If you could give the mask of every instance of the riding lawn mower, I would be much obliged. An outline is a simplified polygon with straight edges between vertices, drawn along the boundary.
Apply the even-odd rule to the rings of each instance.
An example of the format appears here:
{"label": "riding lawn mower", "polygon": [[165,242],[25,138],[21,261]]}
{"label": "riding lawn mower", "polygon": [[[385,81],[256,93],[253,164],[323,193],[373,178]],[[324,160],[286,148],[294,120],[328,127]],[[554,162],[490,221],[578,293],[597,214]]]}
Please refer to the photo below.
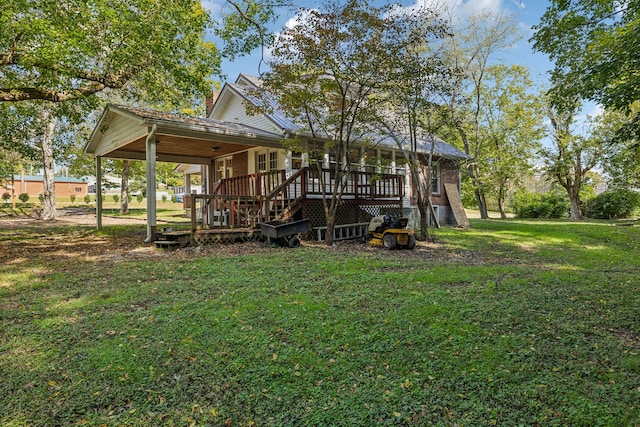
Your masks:
{"label": "riding lawn mower", "polygon": [[396,214],[387,214],[373,217],[370,222],[368,228],[367,239],[370,245],[379,246],[389,249],[399,248],[414,249],[416,244],[414,230],[407,228],[408,218],[404,217],[398,217]]}

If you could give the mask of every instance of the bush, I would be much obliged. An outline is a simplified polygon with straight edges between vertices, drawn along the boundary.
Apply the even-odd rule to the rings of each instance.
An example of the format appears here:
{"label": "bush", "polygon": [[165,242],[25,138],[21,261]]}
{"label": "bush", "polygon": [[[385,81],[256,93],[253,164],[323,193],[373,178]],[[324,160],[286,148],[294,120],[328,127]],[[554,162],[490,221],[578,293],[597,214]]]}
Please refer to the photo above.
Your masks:
{"label": "bush", "polygon": [[145,196],[141,193],[139,193],[136,197],[137,202],[140,203],[143,201],[144,197]]}
{"label": "bush", "polygon": [[44,194],[40,193],[38,196],[39,201],[42,205],[44,202]]}
{"label": "bush", "polygon": [[127,199],[128,203],[131,203],[133,199],[133,196],[131,194],[127,194]]}
{"label": "bush", "polygon": [[167,196],[168,195],[164,194],[162,196],[162,202],[166,202],[167,198]]}
{"label": "bush", "polygon": [[118,203],[118,202],[120,199],[119,195],[117,194],[113,194],[112,198],[113,198],[114,203]]}
{"label": "bush", "polygon": [[[21,193],[18,197],[18,198],[22,203],[26,203],[29,201],[30,197],[28,193]],[[44,199],[44,195],[39,195],[40,198],[42,196],[42,200]]]}
{"label": "bush", "polygon": [[558,193],[551,192],[546,194],[534,193],[520,193],[516,195],[513,206],[515,215],[520,218],[562,218],[568,216],[570,209],[570,205],[565,196]]}
{"label": "bush", "polygon": [[76,194],[73,193],[69,195],[70,202],[73,203],[76,201]]}
{"label": "bush", "polygon": [[615,218],[627,218],[636,215],[640,212],[640,193],[625,189],[618,189],[604,192],[585,203],[584,212],[585,216],[592,218],[602,219]]}
{"label": "bush", "polygon": [[87,193],[84,197],[84,201],[87,205],[88,204],[91,202],[91,196],[88,194]]}
{"label": "bush", "polygon": [[4,202],[4,203],[8,203],[11,196],[8,192],[6,192],[2,194],[2,198]]}

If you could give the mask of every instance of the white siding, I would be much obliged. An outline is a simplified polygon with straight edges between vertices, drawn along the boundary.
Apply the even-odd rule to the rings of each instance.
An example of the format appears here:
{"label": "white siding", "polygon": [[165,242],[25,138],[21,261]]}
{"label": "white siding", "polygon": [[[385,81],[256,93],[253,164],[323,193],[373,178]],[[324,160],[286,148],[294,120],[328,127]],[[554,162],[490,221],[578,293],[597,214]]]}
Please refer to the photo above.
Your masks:
{"label": "white siding", "polygon": [[226,90],[220,96],[225,98],[217,100],[219,104],[214,111],[215,115],[212,114],[211,118],[218,120],[238,123],[274,133],[281,133],[282,129],[277,128],[272,121],[267,118],[262,114],[248,115],[246,109],[241,97],[231,90]]}

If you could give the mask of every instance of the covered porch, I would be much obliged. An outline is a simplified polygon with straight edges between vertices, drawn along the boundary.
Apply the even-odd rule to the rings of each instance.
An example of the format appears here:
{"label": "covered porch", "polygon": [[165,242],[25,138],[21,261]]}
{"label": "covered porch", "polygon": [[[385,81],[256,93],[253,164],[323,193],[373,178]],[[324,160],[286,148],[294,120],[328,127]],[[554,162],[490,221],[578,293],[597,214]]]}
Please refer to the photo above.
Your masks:
{"label": "covered porch", "polygon": [[[192,235],[207,235],[206,241],[216,240],[219,235],[252,234],[262,222],[292,218],[310,218],[315,229],[326,226],[322,204],[323,195],[330,194],[336,179],[328,167],[320,170],[299,159],[292,159],[291,153],[285,154],[285,168],[256,173],[247,173],[249,153],[259,149],[269,153],[283,152],[282,135],[235,123],[166,113],[123,106],[108,105],[85,148],[86,153],[94,156],[97,182],[102,182],[102,158],[146,160],[147,236],[144,242],[153,242],[157,235],[156,202],[156,163],[165,161],[201,166],[203,194],[185,194],[185,207],[189,215]],[[344,180],[343,209],[338,224],[346,225],[366,222],[383,209],[402,209],[405,190],[404,176],[397,174],[387,174],[378,172],[354,171]],[[234,173],[227,177],[217,166],[222,158],[240,159]],[[98,184],[96,202],[96,227],[102,228],[102,189]]]}

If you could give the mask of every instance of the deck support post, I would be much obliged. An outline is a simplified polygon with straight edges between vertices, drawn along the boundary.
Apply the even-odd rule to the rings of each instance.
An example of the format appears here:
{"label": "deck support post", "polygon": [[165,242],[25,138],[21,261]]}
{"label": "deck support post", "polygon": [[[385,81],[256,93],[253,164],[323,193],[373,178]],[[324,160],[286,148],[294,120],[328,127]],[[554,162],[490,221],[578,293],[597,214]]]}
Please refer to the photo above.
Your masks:
{"label": "deck support post", "polygon": [[102,177],[101,156],[96,156],[95,159],[96,188],[96,228],[101,231],[102,227],[102,211],[103,207],[102,198],[102,186],[101,188]]}
{"label": "deck support post", "polygon": [[147,207],[147,236],[145,243],[153,242],[155,239],[157,225],[156,212],[156,160],[157,150],[156,131],[157,127],[154,123],[146,139],[146,177],[147,183],[146,187]]}

